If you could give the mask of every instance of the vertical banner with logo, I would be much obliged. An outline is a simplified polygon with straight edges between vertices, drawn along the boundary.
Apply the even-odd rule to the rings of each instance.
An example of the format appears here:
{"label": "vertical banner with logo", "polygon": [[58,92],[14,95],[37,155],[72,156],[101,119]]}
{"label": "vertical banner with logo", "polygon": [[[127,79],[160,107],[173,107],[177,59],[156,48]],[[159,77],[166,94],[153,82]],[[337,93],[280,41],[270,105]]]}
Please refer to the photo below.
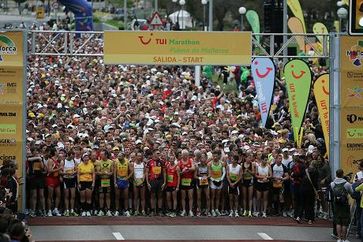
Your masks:
{"label": "vertical banner with logo", "polygon": [[329,33],[327,28],[323,23],[319,22],[318,22],[313,25],[313,31],[317,36],[317,38],[321,44],[325,44],[323,43],[324,41],[324,37],[320,34],[327,34]]}
{"label": "vertical banner with logo", "polygon": [[299,0],[287,0],[287,3],[290,9],[296,18],[297,18],[301,21],[303,28],[303,32],[300,33],[306,33],[306,29],[305,24],[303,12]]}
{"label": "vertical banner with logo", "polygon": [[[24,93],[24,72],[25,68],[24,49],[24,32],[2,32],[0,35],[0,164],[7,160],[16,160],[18,169],[17,172],[17,177],[20,179],[24,177],[24,166],[23,164],[25,156],[25,128],[25,122],[24,113],[26,109],[26,101]],[[19,203],[21,203],[23,198],[22,190],[20,186],[19,191]]]}
{"label": "vertical banner with logo", "polygon": [[297,59],[296,60],[292,60],[285,64],[284,71],[284,75],[285,75],[288,93],[290,113],[292,125],[294,136],[295,141],[299,147],[301,146],[302,130],[300,131],[305,114],[310,92],[312,81],[312,74],[310,69],[307,63],[301,60]]}
{"label": "vertical banner with logo", "polygon": [[[259,34],[260,32],[260,23],[259,16],[257,12],[253,10],[248,10],[246,14],[247,21],[248,21],[252,29],[253,33],[255,33]],[[257,34],[256,39],[257,40],[259,44],[261,36]]]}
{"label": "vertical banner with logo", "polygon": [[316,101],[318,109],[324,136],[326,148],[327,153],[329,153],[329,143],[330,145],[329,138],[329,122],[330,118],[329,111],[329,79],[329,74],[323,74],[315,81],[314,86],[314,94]]}
{"label": "vertical banner with logo", "polygon": [[341,145],[340,155],[341,154],[340,165],[346,173],[357,171],[357,165],[363,158],[362,153],[363,155],[363,37],[341,36],[340,53],[341,87],[341,114],[340,119],[341,125],[340,129]]}
{"label": "vertical banner with logo", "polygon": [[[299,19],[295,17],[291,17],[288,21],[288,26],[291,32],[294,33],[299,34],[304,33],[304,27],[302,23]],[[306,52],[305,41],[305,40],[304,36],[300,36],[296,35],[295,38],[300,48],[300,50]]]}
{"label": "vertical banner with logo", "polygon": [[251,68],[252,70],[252,75],[255,82],[257,95],[259,104],[259,108],[261,113],[262,127],[265,127],[266,123],[269,113],[272,99],[276,70],[275,66],[273,62],[270,58],[255,58],[252,62]]}

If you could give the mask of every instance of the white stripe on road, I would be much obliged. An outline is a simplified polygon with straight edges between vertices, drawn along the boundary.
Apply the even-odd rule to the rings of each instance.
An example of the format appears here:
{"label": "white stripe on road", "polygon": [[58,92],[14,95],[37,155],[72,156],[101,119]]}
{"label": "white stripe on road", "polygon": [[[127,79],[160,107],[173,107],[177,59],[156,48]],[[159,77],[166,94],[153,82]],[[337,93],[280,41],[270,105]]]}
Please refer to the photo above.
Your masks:
{"label": "white stripe on road", "polygon": [[267,240],[273,240],[273,238],[272,238],[268,235],[265,233],[257,233],[262,239]]}
{"label": "white stripe on road", "polygon": [[120,232],[114,232],[112,233],[113,235],[116,239],[117,240],[125,240],[125,239]]}

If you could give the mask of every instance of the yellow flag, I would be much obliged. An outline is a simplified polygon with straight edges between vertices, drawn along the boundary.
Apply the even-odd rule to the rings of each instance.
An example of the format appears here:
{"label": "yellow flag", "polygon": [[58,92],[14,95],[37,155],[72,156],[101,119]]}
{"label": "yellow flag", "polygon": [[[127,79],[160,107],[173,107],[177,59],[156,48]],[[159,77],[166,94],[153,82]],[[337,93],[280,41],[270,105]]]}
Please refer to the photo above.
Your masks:
{"label": "yellow flag", "polygon": [[315,81],[314,86],[314,94],[316,101],[318,109],[325,141],[325,143],[327,151],[329,150],[329,100],[329,74],[323,74]]}
{"label": "yellow flag", "polygon": [[[304,33],[304,27],[301,22],[297,17],[290,17],[288,21],[288,26],[291,32],[294,33]],[[305,40],[304,36],[295,36],[296,40],[299,46],[302,51],[306,52],[305,49]]]}
{"label": "yellow flag", "polygon": [[318,22],[313,25],[313,31],[317,36],[317,38],[322,45],[324,41],[323,40],[323,36],[320,35],[323,34],[328,34],[328,30],[326,26],[322,23],[320,22]]}
{"label": "yellow flag", "polygon": [[301,6],[299,0],[287,0],[287,3],[289,7],[294,15],[296,17],[300,20],[303,26],[303,33],[306,33],[306,28],[305,24],[304,17]]}

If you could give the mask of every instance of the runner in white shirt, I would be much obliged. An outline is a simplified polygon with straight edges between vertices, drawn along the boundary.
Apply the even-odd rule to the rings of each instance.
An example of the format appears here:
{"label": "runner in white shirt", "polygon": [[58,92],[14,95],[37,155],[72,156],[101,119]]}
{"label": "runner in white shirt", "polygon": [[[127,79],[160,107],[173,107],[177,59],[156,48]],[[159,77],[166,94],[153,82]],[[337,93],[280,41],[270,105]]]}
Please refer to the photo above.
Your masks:
{"label": "runner in white shirt", "polygon": [[288,179],[289,179],[287,167],[283,164],[282,163],[282,156],[283,155],[279,154],[276,159],[274,164],[271,166],[272,172],[272,185],[273,203],[276,216],[277,215],[281,215],[284,201],[284,195],[283,197],[284,189],[284,181]]}
{"label": "runner in white shirt", "polygon": [[227,172],[228,188],[230,207],[230,212],[229,216],[231,217],[236,216],[234,217],[239,217],[238,210],[238,202],[240,193],[239,188],[239,184],[242,177],[242,166],[237,163],[239,158],[238,155],[236,155],[232,157],[232,163],[227,166]]}

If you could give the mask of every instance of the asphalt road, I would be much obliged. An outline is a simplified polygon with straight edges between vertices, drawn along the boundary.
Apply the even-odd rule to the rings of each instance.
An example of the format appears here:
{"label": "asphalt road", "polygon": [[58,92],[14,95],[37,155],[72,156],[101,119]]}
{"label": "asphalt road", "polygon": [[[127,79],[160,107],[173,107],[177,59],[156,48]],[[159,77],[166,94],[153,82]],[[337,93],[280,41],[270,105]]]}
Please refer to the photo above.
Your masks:
{"label": "asphalt road", "polygon": [[[239,220],[229,219],[216,219],[178,218],[171,220],[168,218],[116,218],[71,218],[61,218],[43,218],[32,220],[30,222],[33,238],[37,241],[103,241],[126,240],[149,240],[164,241],[169,240],[176,241],[180,240],[187,241],[199,241],[203,240],[218,241],[262,241],[266,240],[283,241],[322,241],[320,242],[337,241],[330,237],[332,230],[327,223],[322,222],[312,226],[290,223],[290,220],[275,219],[259,220],[251,220],[243,219]],[[358,242],[358,240],[350,239],[351,242]]]}

